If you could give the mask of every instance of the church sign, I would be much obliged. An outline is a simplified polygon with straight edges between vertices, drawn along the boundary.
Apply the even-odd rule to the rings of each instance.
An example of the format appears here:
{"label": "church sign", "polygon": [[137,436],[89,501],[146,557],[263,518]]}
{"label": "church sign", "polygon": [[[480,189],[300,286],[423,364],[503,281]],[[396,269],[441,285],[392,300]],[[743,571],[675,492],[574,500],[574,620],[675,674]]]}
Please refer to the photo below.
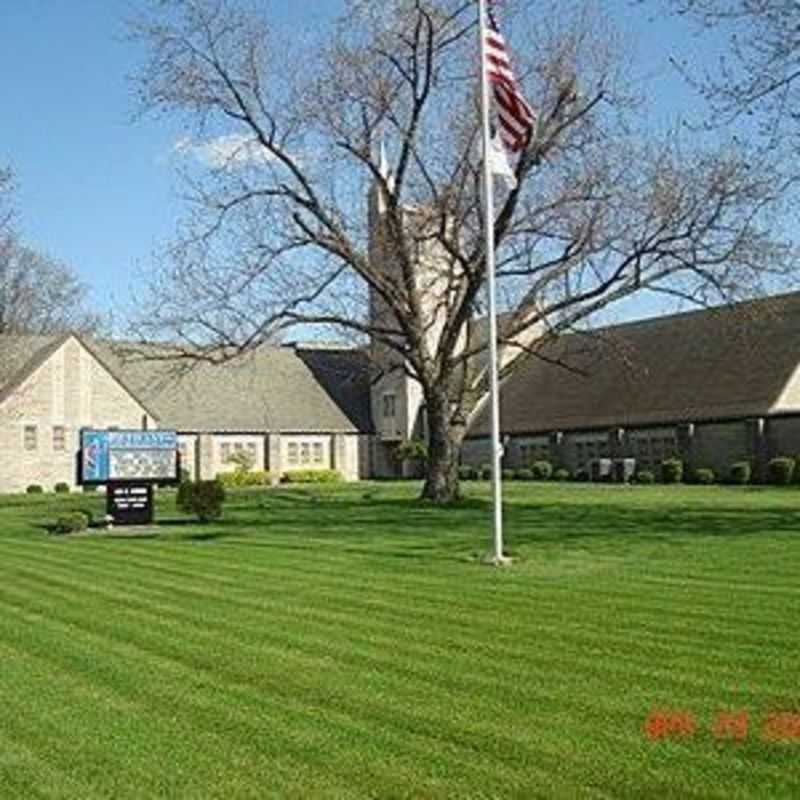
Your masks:
{"label": "church sign", "polygon": [[177,432],[173,431],[110,430],[82,429],[78,465],[79,471],[78,482],[85,485],[106,485],[107,513],[116,524],[147,524],[153,521],[153,485],[177,483],[179,476],[179,466]]}

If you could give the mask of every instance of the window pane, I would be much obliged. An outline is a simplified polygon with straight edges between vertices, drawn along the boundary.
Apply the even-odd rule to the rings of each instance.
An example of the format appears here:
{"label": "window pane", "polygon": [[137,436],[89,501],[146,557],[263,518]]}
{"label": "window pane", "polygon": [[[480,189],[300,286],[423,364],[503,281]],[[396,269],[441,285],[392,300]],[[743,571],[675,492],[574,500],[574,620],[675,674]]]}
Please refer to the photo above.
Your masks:
{"label": "window pane", "polygon": [[29,451],[36,450],[38,445],[37,426],[33,425],[26,425],[24,428],[24,449]]}

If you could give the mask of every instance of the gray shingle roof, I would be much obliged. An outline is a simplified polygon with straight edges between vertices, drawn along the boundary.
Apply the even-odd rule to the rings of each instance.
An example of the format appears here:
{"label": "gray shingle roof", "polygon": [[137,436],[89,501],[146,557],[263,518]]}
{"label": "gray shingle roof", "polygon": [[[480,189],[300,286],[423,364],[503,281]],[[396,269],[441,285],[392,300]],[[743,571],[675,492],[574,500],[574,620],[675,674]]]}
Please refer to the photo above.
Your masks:
{"label": "gray shingle roof", "polygon": [[[318,351],[266,346],[221,365],[198,362],[153,361],[130,355],[135,348],[128,345],[121,347],[105,342],[92,345],[105,361],[157,415],[161,426],[186,431],[244,431],[369,432],[370,426],[366,359],[359,352],[327,349]],[[159,351],[152,349],[146,351],[152,355]]]}
{"label": "gray shingle roof", "polygon": [[[593,428],[766,415],[772,410],[800,362],[800,292],[716,309],[690,312],[614,326],[588,334],[569,334],[542,349],[543,356],[563,362],[583,375],[531,356],[501,386],[501,426],[504,433],[515,433]],[[482,408],[470,430],[471,437],[489,434],[489,408]]]}
{"label": "gray shingle roof", "polygon": [[6,335],[0,336],[0,403],[4,400],[8,395],[54,352],[69,336],[62,334],[56,335],[33,335],[29,336],[19,335]]}

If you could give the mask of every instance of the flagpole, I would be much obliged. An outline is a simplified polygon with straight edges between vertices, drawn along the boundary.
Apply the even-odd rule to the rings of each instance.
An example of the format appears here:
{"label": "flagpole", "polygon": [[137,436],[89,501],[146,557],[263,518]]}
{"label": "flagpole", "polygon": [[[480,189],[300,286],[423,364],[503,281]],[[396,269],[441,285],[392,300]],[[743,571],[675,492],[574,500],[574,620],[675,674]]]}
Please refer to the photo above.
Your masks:
{"label": "flagpole", "polygon": [[489,84],[487,72],[486,35],[486,0],[479,0],[479,23],[481,82],[481,104],[483,159],[483,194],[486,267],[488,294],[489,338],[489,370],[491,421],[491,471],[493,515],[493,551],[490,562],[500,565],[506,562],[503,552],[503,527],[502,504],[500,426],[498,372],[498,343],[495,274],[493,176],[490,161],[491,134],[490,123]]}

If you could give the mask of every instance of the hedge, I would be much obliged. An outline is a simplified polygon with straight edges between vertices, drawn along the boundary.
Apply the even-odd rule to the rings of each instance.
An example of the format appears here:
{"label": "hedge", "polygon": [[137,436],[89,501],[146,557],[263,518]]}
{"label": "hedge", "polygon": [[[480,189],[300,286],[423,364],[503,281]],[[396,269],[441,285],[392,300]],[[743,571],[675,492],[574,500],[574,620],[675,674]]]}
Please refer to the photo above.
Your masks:
{"label": "hedge", "polygon": [[337,470],[323,469],[321,470],[291,470],[284,473],[282,477],[282,482],[291,484],[302,483],[333,483],[343,481],[341,474]]}
{"label": "hedge", "polygon": [[232,471],[217,474],[217,480],[223,484],[226,488],[238,488],[270,485],[274,476],[269,472],[261,470],[250,470],[236,469]]}

